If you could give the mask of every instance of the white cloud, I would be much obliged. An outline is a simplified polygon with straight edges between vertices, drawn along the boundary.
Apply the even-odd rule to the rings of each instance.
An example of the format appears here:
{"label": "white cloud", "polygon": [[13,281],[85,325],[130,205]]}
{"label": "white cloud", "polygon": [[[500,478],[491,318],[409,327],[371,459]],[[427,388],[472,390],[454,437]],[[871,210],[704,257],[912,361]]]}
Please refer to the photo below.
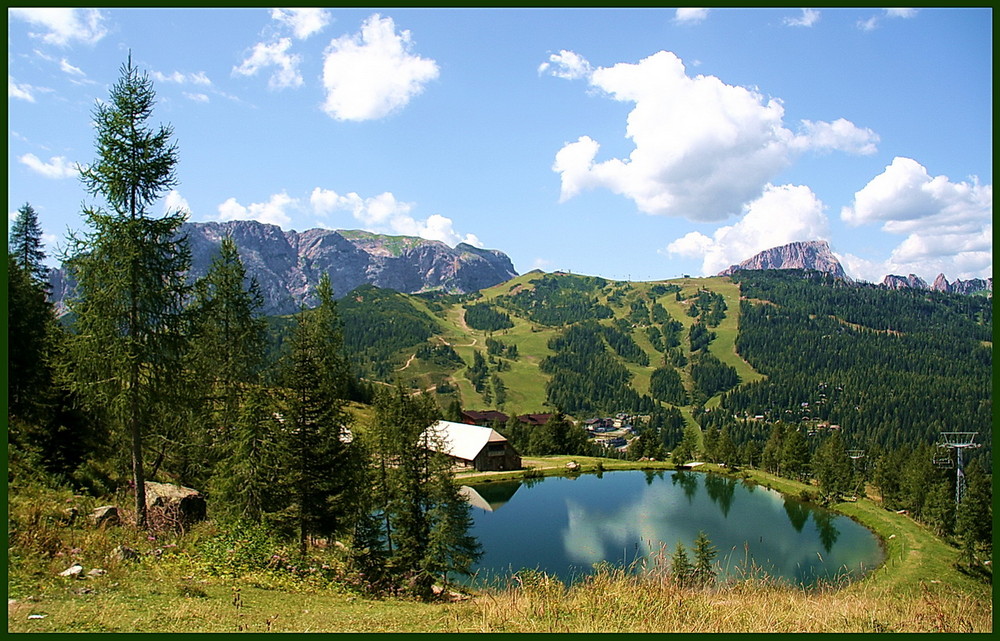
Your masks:
{"label": "white cloud", "polygon": [[794,18],[785,18],[783,21],[784,24],[790,26],[795,26],[812,27],[820,18],[820,12],[814,9],[803,8],[801,16]]}
{"label": "white cloud", "polygon": [[184,197],[175,189],[172,189],[164,198],[164,213],[183,212],[189,212],[190,208],[188,203]]}
{"label": "white cloud", "polygon": [[565,50],[561,50],[558,54],[551,54],[548,62],[545,62],[540,65],[538,71],[541,74],[547,72],[556,77],[568,79],[578,79],[587,77],[592,72],[591,63],[575,52]]}
{"label": "white cloud", "polygon": [[245,76],[252,76],[262,69],[270,67],[277,67],[269,79],[268,85],[270,89],[280,89],[292,87],[299,87],[304,83],[298,68],[301,61],[301,55],[287,53],[292,43],[290,38],[282,38],[276,41],[268,43],[262,42],[256,44],[246,59],[238,66],[233,68],[233,73]]}
{"label": "white cloud", "polygon": [[223,222],[235,220],[255,220],[259,222],[285,227],[291,223],[291,217],[285,212],[288,207],[298,206],[298,200],[290,197],[285,192],[272,195],[269,201],[264,203],[253,203],[247,206],[240,205],[235,198],[230,198],[218,206],[219,217],[216,219]]}
{"label": "white cloud", "polygon": [[64,157],[53,157],[46,163],[30,152],[19,157],[18,160],[35,172],[47,178],[57,179],[70,178],[74,177],[78,175],[78,171],[75,163],[71,163]]}
{"label": "white cloud", "polygon": [[707,16],[710,9],[704,8],[676,8],[674,21],[678,23],[683,23],[692,24],[702,22]]}
{"label": "white cloud", "polygon": [[157,71],[151,71],[150,76],[158,82],[181,84],[192,84],[206,86],[210,86],[212,83],[205,72],[201,71],[192,73],[185,73],[177,71],[168,74]]}
{"label": "white cloud", "polygon": [[208,95],[203,93],[197,93],[183,92],[183,95],[190,100],[201,103],[207,103],[211,101]]}
{"label": "white cloud", "polygon": [[303,40],[320,31],[331,21],[327,10],[319,8],[274,8],[271,14],[272,18],[289,26],[297,39]]}
{"label": "white cloud", "polygon": [[460,235],[454,229],[452,220],[439,214],[433,214],[425,220],[416,219],[411,214],[413,204],[398,201],[392,193],[386,192],[373,197],[363,198],[354,192],[342,196],[335,191],[316,187],[309,198],[315,214],[327,216],[338,211],[348,211],[361,225],[363,229],[376,233],[413,236],[440,241],[452,246],[462,242],[481,248],[483,243],[473,234]]}
{"label": "white cloud", "polygon": [[735,224],[718,228],[711,238],[699,232],[691,232],[669,244],[664,254],[703,259],[702,273],[706,275],[715,274],[764,250],[793,242],[826,239],[828,232],[828,223],[823,204],[807,186],[786,185],[778,186],[767,184],[759,197],[744,207],[743,217]]}
{"label": "white cloud", "polygon": [[80,68],[76,67],[68,62],[67,58],[62,58],[59,63],[62,71],[70,75],[85,77],[86,75]]}
{"label": "white cloud", "polygon": [[392,18],[384,18],[375,13],[363,22],[360,33],[340,37],[331,41],[324,54],[323,81],[327,94],[323,108],[327,114],[338,120],[360,121],[381,118],[405,106],[415,96],[421,93],[427,83],[439,77],[439,69],[435,61],[411,53],[412,41],[410,32],[406,30],[396,33]]}
{"label": "white cloud", "polygon": [[9,16],[15,17],[47,30],[43,33],[29,32],[31,37],[40,39],[48,45],[66,46],[74,42],[79,42],[92,45],[99,41],[108,33],[103,23],[104,19],[100,11],[96,9],[56,8],[8,8]]}
{"label": "white cloud", "polygon": [[8,75],[8,97],[34,103],[35,101],[34,93],[38,89],[28,84],[17,83],[12,76]]}
{"label": "white cloud", "polygon": [[992,269],[992,185],[980,185],[975,177],[968,182],[952,182],[944,175],[932,177],[921,164],[911,158],[897,157],[883,171],[855,194],[852,206],[841,209],[841,219],[853,226],[881,223],[882,232],[906,236],[885,262],[870,261],[854,256],[850,258],[867,280],[878,280],[886,273],[915,273],[926,279],[933,278],[941,271],[951,278],[987,277]]}
{"label": "white cloud", "polygon": [[[627,118],[626,135],[636,146],[629,156],[597,162],[599,143],[586,135],[566,145],[556,154],[553,170],[561,175],[561,202],[588,188],[603,187],[634,200],[640,212],[685,217],[693,220],[716,221],[740,212],[742,205],[760,193],[762,186],[790,164],[797,155],[807,150],[836,150],[858,153],[873,153],[878,136],[843,119],[831,123],[803,121],[798,135],[784,126],[782,101],[743,87],[728,85],[715,76],[688,76],[682,61],[673,52],[661,51],[635,64],[620,63],[608,68],[600,67],[588,73],[589,84],[615,100],[635,103]],[[576,69],[586,68],[584,59],[566,52],[550,59],[550,74],[570,78]]]}
{"label": "white cloud", "polygon": [[917,15],[917,10],[912,8],[886,8],[883,13],[875,15],[865,20],[859,20],[857,24],[858,28],[864,31],[871,31],[879,27],[882,18],[902,18],[907,19],[912,18]]}

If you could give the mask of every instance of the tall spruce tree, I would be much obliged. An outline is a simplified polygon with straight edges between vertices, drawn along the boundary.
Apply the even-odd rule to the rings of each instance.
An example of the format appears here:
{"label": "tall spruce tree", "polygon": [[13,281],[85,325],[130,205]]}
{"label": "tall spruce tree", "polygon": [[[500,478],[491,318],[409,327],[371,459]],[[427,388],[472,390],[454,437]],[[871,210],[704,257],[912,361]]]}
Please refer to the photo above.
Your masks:
{"label": "tall spruce tree", "polygon": [[8,346],[7,372],[8,376],[8,416],[34,421],[40,421],[52,381],[50,354],[52,333],[56,330],[54,312],[41,285],[37,282],[12,253],[8,253],[7,292],[8,314],[7,318]]}
{"label": "tall spruce tree", "polygon": [[305,555],[311,536],[332,536],[348,530],[354,503],[351,453],[349,445],[349,413],[345,410],[348,385],[348,368],[343,353],[343,330],[328,274],[324,274],[317,287],[318,307],[300,312],[293,332],[291,350],[284,371],[285,396],[282,414],[289,456],[287,486],[292,500],[301,554]]}
{"label": "tall spruce tree", "polygon": [[18,264],[37,282],[43,284],[47,283],[48,271],[44,264],[46,255],[43,249],[42,232],[36,212],[29,203],[25,203],[18,211],[15,221],[10,231],[8,243],[10,252]]}
{"label": "tall spruce tree", "polygon": [[715,580],[717,570],[714,564],[714,560],[717,555],[717,550],[704,531],[700,531],[694,543],[694,553],[695,559],[692,573],[694,582],[701,586],[707,586]]}
{"label": "tall spruce tree", "polygon": [[89,195],[103,199],[108,208],[86,207],[82,213],[89,230],[81,236],[71,235],[67,263],[78,285],[78,297],[68,302],[76,321],[69,346],[75,361],[74,387],[93,409],[101,411],[116,432],[127,434],[135,493],[136,526],[146,527],[144,432],[149,429],[174,430],[185,395],[178,386],[185,343],[183,302],[189,289],[183,277],[191,262],[186,238],[178,238],[178,231],[187,214],[172,211],[159,218],[152,217],[148,208],[176,183],[177,146],[171,142],[172,130],[168,125],[152,128],[147,125],[156,99],[151,80],[133,66],[130,55],[107,101],[99,103],[94,110],[97,161],[81,170],[81,179]]}
{"label": "tall spruce tree", "polygon": [[191,342],[189,367],[195,386],[200,389],[200,437],[189,444],[200,450],[199,463],[203,475],[209,473],[214,462],[231,454],[230,437],[246,395],[259,380],[266,347],[266,321],[258,315],[264,300],[255,279],[247,279],[246,272],[234,241],[229,236],[222,241],[219,255],[215,257],[207,274],[194,284],[194,300],[191,306]]}

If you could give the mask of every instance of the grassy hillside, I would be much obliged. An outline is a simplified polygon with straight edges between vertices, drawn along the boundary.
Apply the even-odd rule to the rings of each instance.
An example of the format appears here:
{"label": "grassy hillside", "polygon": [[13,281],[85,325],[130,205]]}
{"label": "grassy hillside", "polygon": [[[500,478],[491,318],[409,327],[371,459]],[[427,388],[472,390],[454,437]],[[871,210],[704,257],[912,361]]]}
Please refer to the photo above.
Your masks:
{"label": "grassy hillside", "polygon": [[[413,296],[384,291],[362,297],[348,297],[342,306],[349,337],[360,336],[347,344],[360,346],[354,357],[364,363],[364,375],[383,382],[401,381],[410,388],[426,390],[444,386],[438,400],[443,407],[456,397],[466,409],[496,408],[516,414],[549,410],[546,387],[552,376],[539,368],[544,360],[554,354],[549,342],[563,333],[574,317],[569,310],[566,322],[550,320],[584,299],[597,307],[602,325],[609,326],[628,317],[634,303],[661,305],[673,319],[683,324],[680,349],[687,350],[686,333],[696,320],[686,313],[701,289],[721,294],[727,306],[725,316],[713,330],[716,336],[707,349],[721,361],[735,369],[743,383],[758,380],[761,376],[735,353],[735,341],[739,323],[739,287],[727,278],[690,278],[654,283],[630,283],[564,274],[546,274],[535,271],[468,296]],[[494,359],[489,371],[500,378],[507,393],[503,403],[498,403],[492,389],[479,393],[466,375],[478,352],[488,358],[486,342],[490,337],[516,349],[518,358],[504,358],[499,370]],[[649,365],[636,364],[613,355],[631,373],[631,386],[640,395],[649,394],[652,370],[664,365],[664,354],[653,347],[643,325],[633,325],[629,331],[632,339],[648,357]],[[493,331],[472,328],[465,319],[466,305],[483,302],[509,317],[513,326]],[[451,346],[465,364],[437,364],[417,357],[417,349],[424,343]],[[689,392],[695,387],[687,367],[678,368]],[[708,399],[706,407],[717,406],[719,393]],[[682,296],[678,301],[675,288],[656,294],[666,286],[677,286]],[[407,323],[398,336],[393,330],[402,320]],[[544,285],[542,293],[533,299],[529,295]],[[370,363],[379,358],[386,362],[378,367]],[[681,407],[686,416],[690,416],[690,407]]]}

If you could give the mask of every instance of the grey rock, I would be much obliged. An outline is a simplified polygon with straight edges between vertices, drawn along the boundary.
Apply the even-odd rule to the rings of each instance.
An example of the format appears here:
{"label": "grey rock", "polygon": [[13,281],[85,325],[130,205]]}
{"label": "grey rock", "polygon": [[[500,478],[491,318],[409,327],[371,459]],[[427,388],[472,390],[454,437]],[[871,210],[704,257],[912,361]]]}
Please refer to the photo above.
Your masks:
{"label": "grey rock", "polygon": [[74,564],[58,574],[59,576],[76,578],[81,574],[83,570],[83,566],[79,564]]}
{"label": "grey rock", "polygon": [[107,505],[96,508],[89,516],[91,523],[97,527],[116,525],[120,523],[120,515],[117,507],[112,505]]}
{"label": "grey rock", "polygon": [[837,278],[845,280],[850,280],[839,261],[834,255],[826,241],[803,241],[789,244],[765,250],[746,260],[719,273],[718,276],[728,276],[739,270],[792,269],[816,270],[828,273]]}
{"label": "grey rock", "polygon": [[140,558],[140,554],[134,549],[124,546],[117,546],[112,552],[110,556],[112,559],[120,561],[138,561]]}
{"label": "grey rock", "polygon": [[[360,231],[313,229],[301,232],[283,230],[279,227],[254,221],[185,223],[180,230],[188,239],[192,257],[189,279],[193,280],[207,273],[223,239],[232,235],[249,277],[256,278],[264,299],[263,315],[293,314],[303,306],[316,306],[315,288],[322,274],[328,274],[336,296],[341,298],[363,283],[407,293],[440,290],[449,293],[467,293],[498,284],[518,275],[508,257],[500,251],[480,249],[464,243],[452,248],[442,242],[403,236],[389,236]],[[60,312],[65,311],[65,301],[73,295],[74,285],[64,268],[50,271],[51,298]]]}
{"label": "grey rock", "polygon": [[195,489],[169,484],[146,481],[145,486],[147,510],[162,508],[163,515],[177,527],[184,527],[205,519],[207,512],[207,504],[204,496]]}

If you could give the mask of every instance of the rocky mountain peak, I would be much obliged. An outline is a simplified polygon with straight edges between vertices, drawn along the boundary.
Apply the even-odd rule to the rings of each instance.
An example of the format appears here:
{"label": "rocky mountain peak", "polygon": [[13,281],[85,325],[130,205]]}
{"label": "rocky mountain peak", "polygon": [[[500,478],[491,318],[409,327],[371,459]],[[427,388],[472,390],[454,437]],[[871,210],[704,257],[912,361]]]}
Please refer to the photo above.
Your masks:
{"label": "rocky mountain peak", "polygon": [[830,274],[836,278],[850,280],[839,261],[832,252],[826,240],[794,242],[786,245],[765,250],[748,259],[721,272],[717,275],[727,276],[738,270],[791,269],[802,269],[822,271]]}
{"label": "rocky mountain peak", "polygon": [[[192,255],[190,278],[195,279],[207,273],[223,239],[232,235],[249,276],[257,279],[265,301],[262,313],[269,315],[294,313],[303,305],[311,307],[318,303],[313,292],[322,274],[328,274],[337,297],[342,297],[363,283],[407,293],[438,290],[450,293],[467,293],[498,284],[517,276],[511,261],[503,252],[477,248],[463,243],[453,248],[441,242],[406,236],[389,236],[354,230],[311,229],[303,232],[285,231],[279,227],[254,221],[185,223],[179,233],[187,235]],[[52,273],[52,300],[58,304],[70,295],[73,285],[60,268]]]}

